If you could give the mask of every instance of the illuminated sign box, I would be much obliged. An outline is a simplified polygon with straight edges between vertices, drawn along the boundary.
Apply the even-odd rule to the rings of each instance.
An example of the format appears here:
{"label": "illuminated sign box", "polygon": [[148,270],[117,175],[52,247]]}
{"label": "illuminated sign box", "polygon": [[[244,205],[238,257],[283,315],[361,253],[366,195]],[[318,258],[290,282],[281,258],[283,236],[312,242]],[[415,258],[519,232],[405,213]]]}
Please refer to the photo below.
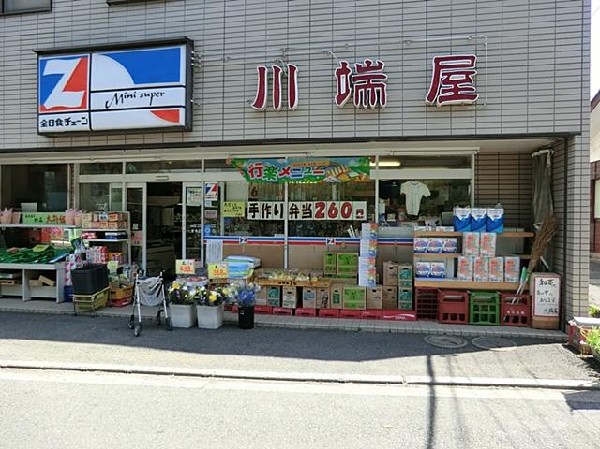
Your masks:
{"label": "illuminated sign box", "polygon": [[141,130],[191,130],[192,116],[191,98],[192,84],[191,62],[192,42],[187,39],[180,39],[171,43],[123,45],[83,51],[38,52],[38,134],[52,134],[78,132]]}

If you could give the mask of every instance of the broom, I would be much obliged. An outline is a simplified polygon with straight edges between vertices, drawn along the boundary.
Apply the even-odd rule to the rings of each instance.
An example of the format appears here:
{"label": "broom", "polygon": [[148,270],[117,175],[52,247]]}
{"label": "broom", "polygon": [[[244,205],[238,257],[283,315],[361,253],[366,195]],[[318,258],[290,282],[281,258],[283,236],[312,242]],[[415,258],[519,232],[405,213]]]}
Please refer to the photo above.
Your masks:
{"label": "broom", "polygon": [[557,221],[554,215],[548,215],[543,221],[539,232],[536,234],[532,248],[531,258],[528,265],[527,270],[521,273],[520,284],[517,290],[517,294],[521,294],[523,290],[538,262],[542,257],[542,255],[545,251],[549,243],[554,236],[557,230]]}

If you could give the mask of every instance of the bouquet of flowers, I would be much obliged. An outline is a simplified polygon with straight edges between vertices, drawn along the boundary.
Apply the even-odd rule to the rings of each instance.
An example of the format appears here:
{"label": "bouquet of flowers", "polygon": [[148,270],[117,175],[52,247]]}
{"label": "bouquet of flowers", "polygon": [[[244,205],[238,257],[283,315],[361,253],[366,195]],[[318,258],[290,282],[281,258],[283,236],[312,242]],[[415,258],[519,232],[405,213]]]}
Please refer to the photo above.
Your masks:
{"label": "bouquet of flowers", "polygon": [[230,284],[230,295],[232,300],[234,304],[238,305],[238,307],[250,307],[255,305],[256,293],[262,288],[258,284],[251,282],[243,280],[239,280],[241,281],[236,281]]}
{"label": "bouquet of flowers", "polygon": [[190,305],[195,303],[195,287],[190,287],[186,284],[181,285],[180,283],[174,282],[167,288],[167,298],[171,304]]}
{"label": "bouquet of flowers", "polygon": [[210,306],[217,306],[224,302],[228,297],[230,293],[228,288],[219,286],[211,288],[205,286],[197,287],[194,293],[195,300],[197,305]]}

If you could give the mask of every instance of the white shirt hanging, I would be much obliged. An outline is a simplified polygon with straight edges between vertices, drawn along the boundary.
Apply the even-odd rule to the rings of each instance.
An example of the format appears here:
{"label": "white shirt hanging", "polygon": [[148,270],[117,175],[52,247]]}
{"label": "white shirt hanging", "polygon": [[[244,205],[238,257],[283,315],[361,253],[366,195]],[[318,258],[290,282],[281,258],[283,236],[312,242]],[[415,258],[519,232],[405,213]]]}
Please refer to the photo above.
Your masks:
{"label": "white shirt hanging", "polygon": [[401,186],[400,193],[406,195],[406,204],[407,214],[416,216],[419,214],[420,204],[421,200],[423,196],[428,197],[431,195],[429,190],[425,184],[418,181],[405,181]]}

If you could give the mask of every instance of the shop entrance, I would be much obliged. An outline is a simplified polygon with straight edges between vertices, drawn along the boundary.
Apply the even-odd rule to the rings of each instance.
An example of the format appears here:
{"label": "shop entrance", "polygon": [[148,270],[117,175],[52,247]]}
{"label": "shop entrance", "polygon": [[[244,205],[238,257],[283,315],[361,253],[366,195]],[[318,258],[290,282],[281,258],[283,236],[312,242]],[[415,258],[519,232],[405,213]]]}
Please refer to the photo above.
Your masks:
{"label": "shop entrance", "polygon": [[176,259],[193,259],[202,262],[204,258],[203,235],[221,235],[221,222],[219,214],[219,202],[220,182],[146,182],[144,183],[128,183],[126,190],[127,194],[126,203],[131,218],[132,262],[145,269],[149,275],[156,275],[160,270],[173,271]]}

